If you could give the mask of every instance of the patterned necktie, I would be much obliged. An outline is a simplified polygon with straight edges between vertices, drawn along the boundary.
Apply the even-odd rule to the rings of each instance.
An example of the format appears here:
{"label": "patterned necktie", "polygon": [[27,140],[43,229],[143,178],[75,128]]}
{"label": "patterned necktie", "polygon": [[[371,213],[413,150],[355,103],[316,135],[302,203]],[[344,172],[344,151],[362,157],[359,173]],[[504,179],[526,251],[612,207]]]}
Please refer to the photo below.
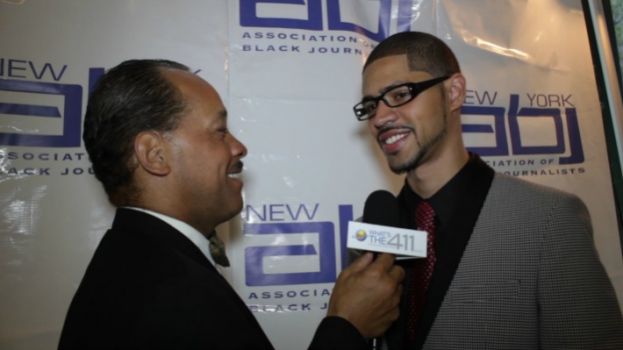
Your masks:
{"label": "patterned necktie", "polygon": [[225,246],[222,240],[218,236],[214,230],[208,236],[210,254],[215,262],[220,265],[225,267],[229,267],[230,265],[229,261],[226,255]]}
{"label": "patterned necktie", "polygon": [[423,309],[426,292],[430,282],[433,273],[436,260],[436,256],[434,247],[435,231],[435,213],[433,207],[427,202],[421,201],[416,209],[416,223],[419,230],[427,231],[428,235],[427,244],[427,257],[422,259],[415,260],[413,266],[413,276],[414,280],[412,292],[412,297],[409,301],[408,322],[409,337],[411,341],[415,340],[416,328]]}

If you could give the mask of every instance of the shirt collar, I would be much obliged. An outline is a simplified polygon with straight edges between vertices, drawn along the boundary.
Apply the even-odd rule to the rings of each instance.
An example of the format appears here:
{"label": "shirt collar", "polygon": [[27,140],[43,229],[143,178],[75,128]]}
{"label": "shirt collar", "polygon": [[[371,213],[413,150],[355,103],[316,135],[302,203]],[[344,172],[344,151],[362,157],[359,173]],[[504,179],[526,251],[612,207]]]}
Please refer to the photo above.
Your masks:
{"label": "shirt collar", "polygon": [[[439,224],[446,225],[461,210],[461,199],[471,195],[471,191],[475,188],[481,188],[487,191],[493,174],[490,168],[482,161],[478,155],[470,152],[468,161],[459,172],[438,191],[427,200],[434,210]],[[403,191],[410,212],[415,212],[415,208],[424,199],[414,192],[406,182]]]}

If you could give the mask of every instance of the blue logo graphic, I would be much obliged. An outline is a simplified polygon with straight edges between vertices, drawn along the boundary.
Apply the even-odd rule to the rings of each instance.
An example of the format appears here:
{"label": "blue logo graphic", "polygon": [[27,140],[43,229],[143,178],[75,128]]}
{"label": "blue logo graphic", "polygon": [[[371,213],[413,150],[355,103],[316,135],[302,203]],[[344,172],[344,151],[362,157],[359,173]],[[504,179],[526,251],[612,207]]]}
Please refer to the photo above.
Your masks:
{"label": "blue logo graphic", "polygon": [[[490,124],[472,124],[464,122],[462,127],[463,133],[494,134],[495,145],[487,147],[467,147],[472,151],[484,156],[535,155],[565,155],[568,151],[568,156],[559,156],[559,164],[572,164],[584,162],[584,156],[576,108],[564,108],[564,115],[561,108],[523,107],[519,108],[519,94],[511,94],[508,114],[504,107],[494,106],[463,106],[461,111],[465,122],[471,116],[492,116],[494,121]],[[554,139],[547,140],[547,144],[529,146],[524,144],[524,137],[519,126],[520,118],[539,118],[551,120],[552,132]],[[568,140],[568,145],[564,144],[566,135]],[[566,130],[563,125],[566,121]],[[508,120],[508,133],[506,126]]]}
{"label": "blue logo graphic", "polygon": [[[244,230],[244,234],[290,234],[314,232],[318,234],[319,246],[318,251],[312,244],[298,245],[249,247],[245,249],[246,273],[246,285],[252,286],[290,284],[317,283],[332,282],[336,277],[335,262],[336,258],[335,247],[334,227],[332,222],[314,222],[310,223],[273,223],[246,224]],[[320,271],[316,272],[284,273],[267,274],[263,272],[262,258],[270,256],[298,256],[300,255],[312,255],[317,256],[320,263]]]}
{"label": "blue logo graphic", "polygon": [[[34,133],[14,133],[0,132],[0,145],[20,146],[51,147],[81,147],[82,105],[83,89],[80,85],[8,79],[0,79],[0,90],[8,93],[0,99],[0,114],[22,118],[42,118],[59,122],[58,126],[61,131],[60,135],[54,135]],[[16,96],[24,93],[28,99],[36,99],[38,95],[59,96],[63,99],[61,105],[44,105],[37,103],[24,103],[9,100],[11,96]],[[96,82],[104,73],[104,68],[90,68],[89,73],[89,92],[91,92]],[[34,74],[34,78],[42,78],[44,70],[38,74]],[[59,80],[62,74],[57,76],[53,75],[54,79]],[[14,74],[12,76],[23,77]],[[64,67],[61,72],[65,71]]]}
{"label": "blue logo graphic", "polygon": [[[388,36],[390,25],[392,9],[392,0],[379,0],[378,24],[376,29],[369,29],[359,24],[342,20],[340,1],[334,0],[240,0],[240,26],[247,27],[280,28],[310,30],[349,31],[358,33],[376,41],[381,41]],[[257,6],[262,4],[271,4],[271,6],[282,6],[286,8],[293,5],[306,6],[307,19],[276,17],[259,17]],[[414,14],[412,10],[413,0],[398,0],[397,32],[408,31]],[[326,11],[327,24],[324,23],[323,7]],[[366,3],[362,2],[358,7]]]}
{"label": "blue logo graphic", "polygon": [[[287,243],[287,236],[291,234],[312,233],[318,235],[318,249],[312,244],[289,244],[277,246],[254,246],[245,248],[245,259],[246,285],[251,286],[262,286],[320,283],[330,283],[335,281],[337,272],[335,230],[333,222],[322,221],[320,222],[297,222],[261,223],[245,224],[243,230],[244,235],[258,235],[277,234],[284,235],[284,239]],[[277,256],[309,256],[316,257],[320,267],[319,271],[309,272],[268,273],[264,271],[263,264],[264,257],[274,257]],[[352,205],[339,205],[339,211],[340,223],[339,246],[342,253],[342,267],[347,266],[346,241],[348,221],[353,219]]]}
{"label": "blue logo graphic", "polygon": [[15,115],[25,118],[49,118],[58,121],[62,127],[62,135],[48,135],[13,133],[0,133],[0,144],[8,145],[31,146],[72,147],[79,147],[81,143],[81,121],[82,99],[82,87],[74,84],[64,84],[0,79],[0,91],[35,94],[58,95],[63,97],[63,116],[57,106],[15,103],[0,100],[0,114]]}

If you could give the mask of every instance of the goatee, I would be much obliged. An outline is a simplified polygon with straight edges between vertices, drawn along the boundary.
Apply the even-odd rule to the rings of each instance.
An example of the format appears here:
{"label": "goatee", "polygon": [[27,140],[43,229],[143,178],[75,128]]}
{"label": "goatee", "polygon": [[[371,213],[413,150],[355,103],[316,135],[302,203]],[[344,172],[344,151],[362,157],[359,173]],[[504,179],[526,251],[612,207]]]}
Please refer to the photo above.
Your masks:
{"label": "goatee", "polygon": [[446,124],[444,122],[444,127],[433,139],[429,141],[425,144],[421,146],[419,150],[412,158],[401,164],[397,164],[395,165],[389,164],[391,171],[398,174],[406,173],[416,169],[418,167],[425,161],[429,158],[433,148],[444,138],[447,132]]}

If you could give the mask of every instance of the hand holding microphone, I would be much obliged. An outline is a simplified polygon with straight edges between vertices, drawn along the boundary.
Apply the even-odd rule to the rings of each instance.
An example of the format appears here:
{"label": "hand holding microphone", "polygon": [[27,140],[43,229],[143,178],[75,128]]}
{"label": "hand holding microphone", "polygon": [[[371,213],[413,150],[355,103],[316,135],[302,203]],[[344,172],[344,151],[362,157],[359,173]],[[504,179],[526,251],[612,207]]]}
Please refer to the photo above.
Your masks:
{"label": "hand holding microphone", "polygon": [[364,254],[357,259],[339,275],[332,293],[329,305],[328,316],[339,316],[347,320],[356,327],[364,337],[369,338],[380,336],[399,317],[399,305],[402,288],[401,283],[404,277],[404,271],[401,267],[394,265],[394,257],[390,254],[379,254],[375,259],[370,252]]}
{"label": "hand holding microphone", "polygon": [[[364,337],[369,338],[377,337],[383,334],[399,316],[399,306],[402,289],[401,283],[404,278],[404,269],[394,264],[394,254],[365,252],[352,262],[349,267],[343,270],[336,282],[331,298],[328,312],[328,316],[339,316],[348,320],[357,328]],[[401,226],[398,205],[394,196],[386,191],[376,191],[370,195],[366,201],[364,212],[364,221],[389,227]],[[349,226],[349,237],[351,231]]]}

